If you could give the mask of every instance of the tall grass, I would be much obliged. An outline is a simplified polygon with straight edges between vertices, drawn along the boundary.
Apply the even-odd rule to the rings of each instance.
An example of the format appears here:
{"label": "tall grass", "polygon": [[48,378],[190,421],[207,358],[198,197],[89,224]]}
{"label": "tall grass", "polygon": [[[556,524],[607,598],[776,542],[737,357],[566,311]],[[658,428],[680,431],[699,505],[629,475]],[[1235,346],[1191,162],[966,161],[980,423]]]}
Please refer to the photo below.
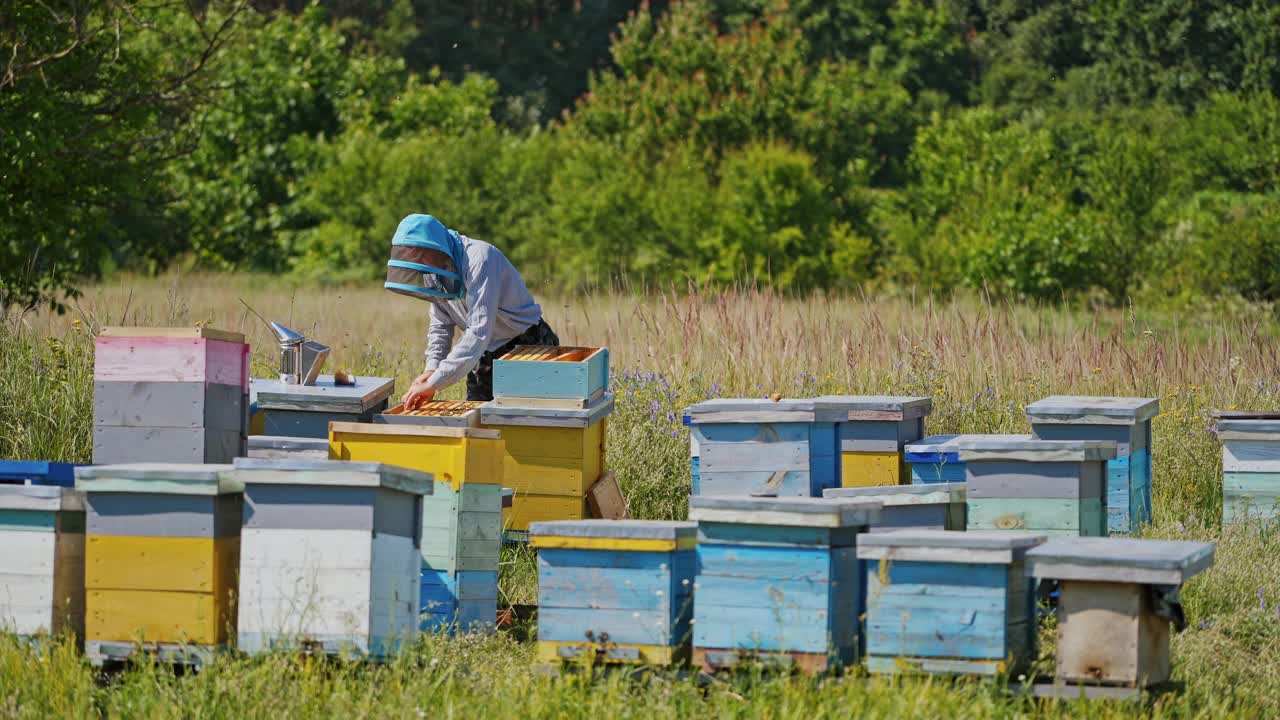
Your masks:
{"label": "tall grass", "polygon": [[[1220,530],[1220,447],[1210,432],[1210,408],[1280,408],[1280,359],[1275,348],[1280,325],[1268,312],[1243,305],[1200,314],[994,304],[973,297],[938,303],[927,298],[784,297],[745,290],[717,295],[659,293],[543,300],[546,315],[566,343],[609,346],[618,405],[608,429],[608,466],[617,472],[634,517],[683,518],[688,507],[688,436],[680,421],[681,408],[708,397],[848,393],[911,393],[934,397],[929,432],[1026,432],[1025,404],[1052,393],[1160,396],[1163,411],[1154,424],[1154,537],[1215,539],[1219,542],[1216,567],[1187,585],[1183,597],[1192,626],[1174,641],[1175,672],[1186,691],[1149,705],[1074,706],[1062,714],[1073,716],[1263,717],[1280,715],[1280,533],[1276,525]],[[225,659],[198,675],[181,677],[153,668],[138,668],[103,686],[73,652],[37,656],[10,641],[0,641],[0,716],[398,716],[652,716],[656,714],[799,717],[1016,717],[1040,714],[1049,708],[984,686],[774,678],[702,689],[684,681],[631,682],[617,678],[550,681],[530,673],[530,649],[504,634],[492,639],[430,639],[386,668],[320,664],[288,658]],[[408,380],[422,365],[427,306],[371,288],[288,288],[262,277],[171,276],[89,289],[71,314],[10,317],[0,328],[0,456],[87,461],[90,455],[92,406],[92,334],[105,324],[205,324],[247,332],[254,345],[254,374],[274,373],[274,340],[245,305],[334,346],[331,366]],[[519,605],[535,601],[532,553],[507,550],[502,558],[502,601]]]}

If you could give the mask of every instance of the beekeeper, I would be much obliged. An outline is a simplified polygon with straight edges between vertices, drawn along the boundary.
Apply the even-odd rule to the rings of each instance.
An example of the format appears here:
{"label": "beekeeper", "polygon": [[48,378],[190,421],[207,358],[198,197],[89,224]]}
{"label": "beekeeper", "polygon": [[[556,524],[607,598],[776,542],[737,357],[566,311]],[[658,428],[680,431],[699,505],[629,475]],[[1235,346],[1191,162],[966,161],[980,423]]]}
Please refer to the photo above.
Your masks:
{"label": "beekeeper", "polygon": [[[512,263],[494,245],[467,237],[447,227],[431,215],[411,214],[402,220],[393,237],[385,287],[390,291],[431,302],[425,371],[415,379],[401,400],[410,408],[433,399],[437,392],[467,377],[467,400],[486,401],[493,398],[493,360],[520,345],[559,345],[559,339],[542,317],[542,311]],[[455,340],[455,330],[462,332]]]}

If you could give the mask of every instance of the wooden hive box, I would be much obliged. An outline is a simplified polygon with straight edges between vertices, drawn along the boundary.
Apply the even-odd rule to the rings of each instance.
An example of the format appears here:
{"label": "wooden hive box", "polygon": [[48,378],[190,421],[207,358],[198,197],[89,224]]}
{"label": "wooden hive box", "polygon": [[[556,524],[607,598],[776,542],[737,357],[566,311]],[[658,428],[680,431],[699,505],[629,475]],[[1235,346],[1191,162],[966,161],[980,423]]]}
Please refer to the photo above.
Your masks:
{"label": "wooden hive box", "polygon": [[590,658],[601,664],[643,664],[668,666],[689,661],[695,566],[696,524],[692,522],[579,520],[575,521],[534,522],[530,527],[530,545],[538,551],[538,601],[537,658],[550,665],[579,658]]}
{"label": "wooden hive box", "polygon": [[242,540],[238,633],[239,649],[254,654],[280,649],[384,659],[417,634],[421,555],[420,544],[423,497],[433,494],[431,474],[372,462],[247,459],[236,460],[234,478],[244,486],[244,525]]}
{"label": "wooden hive box", "polygon": [[694,663],[708,671],[731,669],[752,662],[810,672],[822,672],[857,663],[861,651],[859,620],[862,592],[854,546],[876,520],[882,504],[877,500],[825,500],[817,498],[764,498],[695,496],[690,499],[690,518],[698,521],[698,573],[695,588]]}
{"label": "wooden hive box", "polygon": [[849,487],[829,489],[823,492],[826,499],[876,499],[884,504],[876,522],[871,525],[872,530],[903,528],[950,530],[966,530],[966,483],[932,483],[919,485],[876,487]]}
{"label": "wooden hive box", "polygon": [[969,529],[1026,530],[1055,535],[1105,536],[1107,532],[1106,507],[1106,462],[1115,457],[1115,443],[1108,441],[1053,441],[1030,438],[978,437],[957,443],[960,461],[967,463],[967,520]]}
{"label": "wooden hive box", "polygon": [[0,486],[0,545],[4,550],[0,560],[0,627],[26,638],[44,634],[67,634],[82,640],[84,635],[85,521],[83,494],[71,488],[55,486]]}
{"label": "wooden hive box", "polygon": [[1229,523],[1250,520],[1269,520],[1280,516],[1280,413],[1225,411],[1217,411],[1216,416],[1216,434],[1223,444],[1223,523]]}
{"label": "wooden hive box", "polygon": [[910,466],[911,484],[966,482],[967,476],[965,464],[959,458],[958,443],[973,439],[1028,439],[1031,435],[939,435],[927,437],[904,446],[904,460]]}
{"label": "wooden hive box", "polygon": [[334,459],[382,462],[431,473],[435,480],[434,492],[423,499],[421,552],[422,560],[419,613],[421,630],[492,630],[497,615],[497,576],[503,518],[502,495],[504,442],[502,434],[492,429],[409,424],[380,424],[332,423],[330,430],[330,449]]}
{"label": "wooden hive box", "polygon": [[609,378],[609,356],[607,348],[539,346],[520,346],[493,362],[493,393],[495,405],[523,408],[536,407],[584,408],[598,401],[605,394]]}
{"label": "wooden hive box", "polygon": [[1025,567],[1029,577],[1059,582],[1055,685],[1038,688],[1038,694],[1078,697],[1080,685],[1101,685],[1140,689],[1164,683],[1170,676],[1170,623],[1182,624],[1179,589],[1186,580],[1213,565],[1214,543],[1116,538],[1056,538],[1028,552]]}
{"label": "wooden hive box", "polygon": [[1152,430],[1151,421],[1159,412],[1159,402],[1155,398],[1052,396],[1027,405],[1026,411],[1034,436],[1048,440],[1102,440],[1116,442],[1117,455],[1107,463],[1106,491],[1107,530],[1116,533],[1132,533],[1151,521]]}
{"label": "wooden hive box", "polygon": [[95,339],[93,463],[112,464],[140,462],[191,463],[227,463],[244,452],[247,427],[249,348],[242,335],[208,328],[107,328]]}
{"label": "wooden hive box", "polygon": [[504,528],[504,536],[511,540],[520,541],[526,538],[529,524],[534,522],[583,519],[587,516],[586,495],[604,472],[607,419],[614,409],[614,396],[607,393],[592,405],[581,409],[534,407],[502,407],[487,403],[480,409],[483,426],[500,430],[505,444],[502,484],[514,490],[513,505]]}
{"label": "wooden hive box", "polygon": [[262,459],[284,459],[288,458],[318,460],[329,459],[329,444],[327,438],[305,438],[278,436],[257,435],[248,437],[247,457]]}
{"label": "wooden hive box", "polygon": [[336,385],[332,375],[320,375],[312,386],[282,384],[279,380],[253,379],[251,383],[252,400],[262,415],[262,435],[327,438],[329,422],[370,422],[388,406],[388,400],[394,389],[394,378],[356,377],[354,386]]}
{"label": "wooden hive box", "polygon": [[59,462],[39,461],[0,460],[0,484],[7,484],[74,487],[74,469],[83,465],[81,464]]}
{"label": "wooden hive box", "polygon": [[1035,658],[1036,619],[1034,585],[1024,570],[1026,551],[1046,540],[1044,535],[1024,532],[919,530],[907,529],[866,534],[859,538],[857,556],[866,565],[866,664],[870,672],[884,674],[902,673],[996,675],[1006,670],[1019,671]]}
{"label": "wooden hive box", "polygon": [[910,484],[910,476],[903,457],[904,446],[923,437],[925,419],[932,411],[932,399],[927,397],[881,396],[825,396],[816,399],[834,404],[847,411],[847,418],[836,425],[841,445],[842,487],[859,487]]}
{"label": "wooden hive box", "polygon": [[86,493],[85,589],[86,593],[86,654],[94,664],[128,659],[138,641],[168,660],[198,664],[235,637],[237,574],[239,562],[242,501],[241,486],[230,474],[230,465],[162,464],[126,464],[78,468],[76,487]]}
{"label": "wooden hive box", "polygon": [[692,406],[689,410],[700,453],[698,496],[747,496],[758,495],[820,497],[824,489],[841,486],[840,443],[836,428],[847,417],[848,411],[833,404],[814,400],[714,399]]}

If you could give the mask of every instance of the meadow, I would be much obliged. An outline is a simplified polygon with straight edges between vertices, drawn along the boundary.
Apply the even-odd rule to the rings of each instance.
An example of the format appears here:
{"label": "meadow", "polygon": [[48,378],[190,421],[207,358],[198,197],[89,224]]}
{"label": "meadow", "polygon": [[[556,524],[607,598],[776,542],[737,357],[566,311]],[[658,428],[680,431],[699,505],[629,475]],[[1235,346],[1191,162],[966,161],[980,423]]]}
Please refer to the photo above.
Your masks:
{"label": "meadow", "polygon": [[[617,472],[633,517],[683,518],[689,486],[687,431],[680,424],[681,408],[706,397],[852,393],[932,395],[928,432],[1027,432],[1024,405],[1046,395],[1063,393],[1159,396],[1163,413],[1154,420],[1154,522],[1146,536],[1218,540],[1216,567],[1191,581],[1182,594],[1190,626],[1173,640],[1174,673],[1183,690],[1145,703],[1042,704],[1005,691],[1001,684],[750,676],[707,684],[672,676],[547,678],[535,673],[524,627],[485,638],[429,637],[385,667],[282,657],[222,659],[195,675],[142,666],[109,678],[97,676],[71,648],[55,643],[39,653],[0,636],[0,717],[456,717],[538,717],[636,716],[793,717],[1263,717],[1280,715],[1280,529],[1273,524],[1220,529],[1220,447],[1211,432],[1213,408],[1274,409],[1280,405],[1280,324],[1269,308],[1229,302],[1194,310],[1012,304],[966,297],[816,295],[798,299],[749,288],[713,293],[693,287],[543,298],[545,314],[564,342],[609,346],[618,411],[609,424],[608,466]],[[36,313],[5,318],[0,327],[0,456],[88,461],[92,420],[92,335],[101,326],[121,324],[208,325],[246,332],[254,346],[254,374],[270,376],[276,367],[272,337],[254,312],[294,327],[335,348],[329,366],[406,381],[422,367],[427,307],[376,287],[290,285],[270,276],[175,275],[126,279],[88,288],[66,314]],[[502,560],[502,603],[529,604],[535,596],[530,554],[508,551]],[[1052,620],[1042,630],[1042,662],[1052,656]]]}

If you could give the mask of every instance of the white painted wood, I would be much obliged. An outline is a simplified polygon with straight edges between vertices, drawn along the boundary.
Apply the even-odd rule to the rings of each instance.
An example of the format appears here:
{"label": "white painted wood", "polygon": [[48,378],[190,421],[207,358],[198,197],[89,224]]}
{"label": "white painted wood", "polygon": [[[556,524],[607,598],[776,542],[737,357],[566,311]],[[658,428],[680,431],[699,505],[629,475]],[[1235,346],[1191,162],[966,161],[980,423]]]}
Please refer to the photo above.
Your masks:
{"label": "white painted wood", "polygon": [[731,471],[753,471],[758,470],[807,472],[810,468],[809,461],[809,442],[708,442],[701,446],[701,466],[704,472]]}
{"label": "white painted wood", "polygon": [[848,420],[848,411],[838,404],[814,399],[785,399],[778,401],[766,399],[743,399],[722,398],[705,401],[694,405],[688,409],[692,422],[696,424],[731,423],[777,423],[842,422]]}
{"label": "white painted wood", "polygon": [[1017,559],[1013,550],[990,550],[938,547],[888,547],[862,546],[862,539],[880,531],[873,529],[870,533],[859,537],[858,558],[863,560],[888,561],[933,562],[967,564],[1011,564]]}
{"label": "white painted wood", "polygon": [[374,538],[373,547],[375,571],[371,580],[370,631],[373,637],[409,638],[416,632],[420,593],[420,553],[409,538],[391,535],[380,535]]}
{"label": "white painted wood", "polygon": [[310,485],[364,487],[383,487],[420,495],[431,495],[434,491],[434,479],[431,473],[378,463],[331,460],[315,460],[303,458],[273,459],[251,458],[235,458],[233,477],[241,484]]}
{"label": "white painted wood", "polygon": [[1132,424],[1149,420],[1159,413],[1159,401],[1155,398],[1120,397],[1112,396],[1071,396],[1055,395],[1033,402],[1026,407],[1026,413],[1032,423],[1113,424]]}
{"label": "white painted wood", "polygon": [[1224,443],[1223,454],[1223,472],[1280,472],[1280,442],[1229,440]]}
{"label": "white painted wood", "polygon": [[847,419],[851,421],[893,421],[908,420],[929,415],[932,410],[932,399],[928,397],[906,396],[836,395],[818,397],[816,401],[836,405],[847,412]]}
{"label": "white painted wood", "polygon": [[883,503],[876,499],[848,499],[828,500],[820,498],[774,498],[694,496],[690,498],[689,519],[701,522],[834,528],[871,525],[878,520]]}
{"label": "white painted wood", "polygon": [[49,512],[68,511],[83,511],[85,507],[84,502],[84,493],[71,488],[28,485],[0,485],[0,510],[24,510]]}
{"label": "white painted wood", "polygon": [[254,568],[274,569],[294,567],[369,569],[372,563],[372,536],[367,530],[329,530],[244,528],[241,535],[241,569]]}
{"label": "white painted wood", "polygon": [[123,464],[75,467],[76,489],[86,492],[139,492],[202,495],[215,495],[242,492],[244,487],[232,475],[233,465],[212,464],[155,463],[131,463]]}
{"label": "white painted wood", "polygon": [[21,530],[0,531],[0,573],[11,573],[25,575],[47,575],[52,578],[55,568],[57,544],[57,534],[52,532]]}

